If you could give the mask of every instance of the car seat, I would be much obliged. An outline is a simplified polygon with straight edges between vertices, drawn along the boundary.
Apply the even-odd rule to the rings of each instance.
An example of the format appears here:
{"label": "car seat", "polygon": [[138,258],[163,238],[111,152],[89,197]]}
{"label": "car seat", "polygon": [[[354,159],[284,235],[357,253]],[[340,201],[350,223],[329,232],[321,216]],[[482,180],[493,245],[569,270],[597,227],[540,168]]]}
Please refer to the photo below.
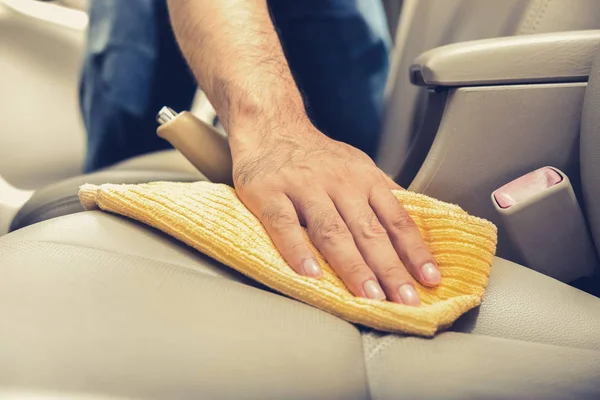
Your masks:
{"label": "car seat", "polygon": [[[497,257],[483,304],[457,321],[452,328],[431,339],[380,333],[347,323],[321,311],[272,292],[150,228],[117,216],[96,211],[66,215],[26,226],[0,238],[0,396],[26,397],[132,399],[242,398],[271,399],[500,399],[592,399],[600,397],[600,299],[512,262]],[[574,152],[581,163],[583,198],[593,237],[598,239],[598,169],[597,100],[600,70],[594,68],[587,92],[583,81],[558,86],[572,88],[566,104],[586,92],[585,109],[581,119],[581,154]],[[439,72],[439,65],[425,58],[420,81],[431,87],[457,81],[428,75],[428,71]],[[442,160],[433,148],[417,183]],[[151,162],[132,167],[151,169],[171,153],[166,153]],[[578,71],[588,77],[590,64]],[[557,56],[564,47],[552,46]],[[571,37],[570,44],[577,48],[579,42]],[[571,168],[568,175],[572,178],[579,174]],[[587,46],[588,57],[595,46]],[[573,139],[579,142],[576,128]]]}
{"label": "car seat", "polygon": [[[233,399],[447,399],[595,399],[600,397],[600,299],[529,269],[499,258],[493,263],[490,283],[482,305],[463,316],[449,329],[430,339],[381,333],[350,324],[331,315],[275,293],[150,228],[118,216],[96,211],[66,215],[23,228],[0,237],[0,395],[63,398],[149,399],[208,398]],[[594,238],[598,238],[598,205],[600,137],[598,133],[600,94],[600,68],[593,69],[582,116],[581,164],[584,194]]]}
{"label": "car seat", "polygon": [[30,226],[0,238],[0,392],[16,390],[59,399],[70,396],[139,399],[402,399],[591,399],[600,397],[600,299],[500,258],[494,263],[489,287],[482,306],[461,318],[451,329],[431,339],[379,333],[350,324],[321,311],[262,288],[243,277],[152,229],[116,216],[96,211],[63,216]]}

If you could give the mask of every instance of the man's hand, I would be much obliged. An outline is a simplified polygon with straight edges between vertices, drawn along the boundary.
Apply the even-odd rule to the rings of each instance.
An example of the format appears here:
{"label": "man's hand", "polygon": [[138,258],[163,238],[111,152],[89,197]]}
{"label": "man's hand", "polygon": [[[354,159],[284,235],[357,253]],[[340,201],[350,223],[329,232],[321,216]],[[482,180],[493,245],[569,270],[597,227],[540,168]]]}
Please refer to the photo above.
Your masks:
{"label": "man's hand", "polygon": [[[242,201],[261,221],[284,258],[297,273],[319,279],[322,273],[314,255],[306,243],[301,226],[305,226],[311,240],[352,293],[357,296],[380,300],[384,299],[409,305],[418,305],[420,301],[412,283],[411,276],[424,285],[434,286],[440,283],[440,274],[435,261],[412,220],[390,190],[400,188],[379,170],[370,158],[357,149],[326,137],[308,121],[282,127],[278,125],[276,134],[270,133],[259,140],[231,140],[235,186]],[[234,138],[256,138],[255,134],[236,134]]]}
{"label": "man's hand", "polygon": [[411,275],[424,285],[431,286],[439,283],[441,277],[434,260],[414,223],[389,190],[398,187],[379,170],[365,154],[354,148],[327,138],[310,123],[299,91],[293,78],[270,18],[266,0],[168,0],[174,31],[185,57],[227,131],[232,152],[235,185],[242,201],[262,222],[283,256],[296,272],[318,278],[321,272],[313,254],[304,239],[301,224],[305,225],[312,241],[353,294],[373,299],[384,299],[416,306],[420,301],[412,283]]}

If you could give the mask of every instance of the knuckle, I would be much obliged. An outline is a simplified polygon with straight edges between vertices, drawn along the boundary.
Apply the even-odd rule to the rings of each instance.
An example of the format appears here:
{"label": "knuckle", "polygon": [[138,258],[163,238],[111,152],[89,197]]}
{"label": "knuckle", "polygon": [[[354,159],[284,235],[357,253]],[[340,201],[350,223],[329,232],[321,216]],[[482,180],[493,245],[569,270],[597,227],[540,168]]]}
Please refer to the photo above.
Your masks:
{"label": "knuckle", "polygon": [[362,239],[369,240],[374,240],[384,238],[387,234],[385,230],[381,224],[377,221],[372,218],[368,219],[363,219],[358,222],[358,231]]}
{"label": "knuckle", "polygon": [[414,273],[414,269],[428,261],[432,259],[431,252],[428,246],[424,243],[418,243],[412,245],[405,250],[405,262],[408,268]]}
{"label": "knuckle", "polygon": [[413,254],[430,254],[430,250],[428,246],[423,242],[419,242],[421,243],[414,244],[410,249]]}
{"label": "knuckle", "polygon": [[412,218],[404,211],[399,211],[394,217],[391,222],[392,228],[397,231],[404,231],[418,228],[417,226]]}
{"label": "knuckle", "polygon": [[364,204],[360,204],[359,206],[360,211],[358,216],[351,225],[351,230],[357,239],[372,240],[381,239],[387,237],[387,233],[370,207]]}
{"label": "knuckle", "polygon": [[283,210],[281,206],[276,205],[272,205],[264,208],[262,212],[262,220],[273,229],[277,231],[284,231],[292,227],[296,224],[296,220],[295,216],[291,213]]}
{"label": "knuckle", "polygon": [[348,235],[347,233],[347,229],[343,222],[333,218],[329,218],[328,220],[323,223],[319,224],[316,230],[316,235],[324,242],[330,242],[341,239],[345,239]]}
{"label": "knuckle", "polygon": [[294,252],[292,253],[299,252],[303,252],[307,247],[306,243],[302,241],[298,241],[290,245],[289,248],[290,252]]}
{"label": "knuckle", "polygon": [[390,281],[391,280],[396,280],[400,279],[404,280],[408,278],[408,274],[406,270],[400,265],[390,265],[383,268],[378,272],[378,276],[380,276],[382,280]]}
{"label": "knuckle", "polygon": [[345,274],[349,276],[356,276],[360,275],[369,268],[366,265],[362,260],[358,259],[357,260],[353,260],[347,263],[346,267],[344,269]]}
{"label": "knuckle", "polygon": [[[308,200],[301,203],[301,208],[305,213],[315,215],[317,216],[317,218],[325,217],[327,214],[323,209],[323,208],[322,204],[317,201],[312,200]],[[297,191],[300,192],[300,190]]]}

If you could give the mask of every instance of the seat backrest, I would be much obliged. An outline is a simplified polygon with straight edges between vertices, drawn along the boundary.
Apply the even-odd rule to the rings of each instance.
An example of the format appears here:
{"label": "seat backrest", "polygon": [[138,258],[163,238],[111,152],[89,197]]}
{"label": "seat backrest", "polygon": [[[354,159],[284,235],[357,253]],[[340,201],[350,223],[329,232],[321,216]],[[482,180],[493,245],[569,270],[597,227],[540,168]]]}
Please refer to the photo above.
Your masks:
{"label": "seat backrest", "polygon": [[85,132],[80,118],[77,92],[81,61],[84,51],[87,16],[82,11],[67,9],[57,4],[18,0],[9,2],[0,0],[0,98],[2,121],[0,128],[0,175],[13,186],[22,189],[35,189],[56,181],[81,173],[85,152]]}
{"label": "seat backrest", "polygon": [[[401,171],[411,177],[416,173],[420,163],[406,163],[411,157],[424,158],[424,154],[413,154],[428,151],[427,145],[419,144],[420,130],[425,112],[426,90],[411,85],[409,77],[409,67],[420,53],[443,45],[464,41],[515,35],[590,29],[600,29],[600,1],[595,0],[405,0],[396,38],[396,49],[392,63],[392,69],[388,84],[386,114],[381,135],[379,151],[376,160],[379,166],[391,176],[398,177]],[[402,171],[410,168],[414,171]],[[400,184],[407,184],[401,180]]]}

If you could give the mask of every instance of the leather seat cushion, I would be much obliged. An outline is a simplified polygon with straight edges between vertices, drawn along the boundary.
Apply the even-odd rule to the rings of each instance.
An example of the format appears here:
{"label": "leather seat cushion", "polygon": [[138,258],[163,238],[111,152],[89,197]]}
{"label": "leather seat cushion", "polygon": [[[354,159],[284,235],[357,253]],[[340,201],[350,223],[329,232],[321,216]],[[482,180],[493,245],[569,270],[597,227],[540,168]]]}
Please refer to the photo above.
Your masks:
{"label": "leather seat cushion", "polygon": [[329,312],[346,320],[388,332],[417,334],[431,336],[442,327],[446,327],[467,311],[479,305],[487,285],[496,247],[497,228],[490,222],[469,215],[457,206],[441,202],[423,195],[403,190],[393,192],[418,227],[432,252],[438,255],[438,266],[443,276],[451,276],[434,289],[427,289],[416,282],[415,287],[422,303],[420,307],[408,307],[388,302],[374,302],[353,296],[316,249],[312,248],[320,263],[324,275],[318,280],[302,277],[289,268],[260,222],[242,203],[232,187],[208,182],[155,182],[148,184],[126,185],[83,185],[79,193],[80,201],[86,210],[100,209],[104,211],[126,216],[156,228],[207,255],[276,290],[281,293]]}
{"label": "leather seat cushion", "polygon": [[498,259],[493,266],[490,286],[482,306],[458,321],[452,330],[429,339],[377,333],[350,324],[331,315],[254,285],[239,275],[158,232],[116,216],[96,211],[65,216],[24,228],[0,238],[0,388],[11,387],[136,398],[361,399],[410,399],[593,398],[600,396],[600,299],[517,265]]}
{"label": "leather seat cushion", "polygon": [[170,181],[187,182],[199,180],[197,175],[186,172],[181,172],[141,170],[107,170],[95,173],[73,177],[50,185],[36,191],[32,196],[17,213],[11,222],[9,232],[17,230],[29,225],[60,216],[84,211],[77,196],[79,187],[87,183],[101,184],[106,183],[124,184],[145,183],[155,181]]}
{"label": "leather seat cushion", "polygon": [[29,225],[60,216],[84,211],[77,196],[80,186],[87,183],[96,184],[112,183],[117,184],[126,184],[145,183],[155,181],[172,181],[185,182],[207,180],[182,154],[175,150],[166,150],[137,157],[124,161],[109,168],[93,173],[74,177],[54,183],[36,191],[33,195],[17,213],[10,224],[9,232],[14,231]]}

